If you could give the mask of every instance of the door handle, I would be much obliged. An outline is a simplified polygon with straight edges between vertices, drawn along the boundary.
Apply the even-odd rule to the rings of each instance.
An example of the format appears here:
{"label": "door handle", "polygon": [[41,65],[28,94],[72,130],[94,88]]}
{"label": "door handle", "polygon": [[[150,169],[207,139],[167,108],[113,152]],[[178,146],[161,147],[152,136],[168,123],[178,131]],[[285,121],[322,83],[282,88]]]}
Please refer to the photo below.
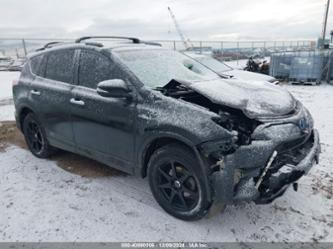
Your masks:
{"label": "door handle", "polygon": [[29,91],[31,92],[31,94],[39,96],[41,95],[40,91],[34,90]]}
{"label": "door handle", "polygon": [[73,98],[71,98],[70,101],[71,104],[79,105],[80,106],[84,106],[85,104],[85,102],[84,101]]}

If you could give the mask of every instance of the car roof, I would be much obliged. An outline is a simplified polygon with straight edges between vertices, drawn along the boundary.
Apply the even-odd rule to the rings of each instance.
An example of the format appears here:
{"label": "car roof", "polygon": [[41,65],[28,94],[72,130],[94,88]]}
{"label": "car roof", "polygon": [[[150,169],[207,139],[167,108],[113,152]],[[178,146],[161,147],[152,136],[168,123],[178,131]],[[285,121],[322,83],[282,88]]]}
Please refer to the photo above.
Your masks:
{"label": "car roof", "polygon": [[103,51],[101,50],[112,51],[132,50],[153,49],[163,49],[159,43],[152,42],[146,41],[141,41],[136,38],[132,38],[137,40],[139,42],[112,42],[104,44],[100,42],[51,42],[46,44],[42,47],[38,49],[33,52],[29,53],[28,58],[31,58],[41,54],[59,50],[68,49],[88,48]]}
{"label": "car roof", "polygon": [[108,48],[110,49],[110,50],[118,52],[132,50],[168,50],[167,48],[157,47],[159,46],[146,45],[142,44],[144,45],[135,44],[137,45],[127,46],[116,46]]}

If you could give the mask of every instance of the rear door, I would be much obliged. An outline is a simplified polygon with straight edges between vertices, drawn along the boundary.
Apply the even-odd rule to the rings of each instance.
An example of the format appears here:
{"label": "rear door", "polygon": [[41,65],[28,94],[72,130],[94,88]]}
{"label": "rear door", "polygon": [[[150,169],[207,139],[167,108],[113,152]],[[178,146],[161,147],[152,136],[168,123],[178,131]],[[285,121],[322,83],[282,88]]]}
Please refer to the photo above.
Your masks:
{"label": "rear door", "polygon": [[30,96],[37,112],[45,128],[49,142],[53,145],[70,150],[74,147],[74,139],[70,117],[70,107],[71,89],[73,88],[74,76],[74,63],[75,49],[65,49],[50,52],[45,54],[42,69],[42,77],[36,77],[31,86]]}
{"label": "rear door", "polygon": [[79,57],[78,80],[78,84],[73,90],[73,96],[72,103],[73,115],[72,117],[75,140],[80,151],[93,157],[126,171],[131,172],[134,153],[134,118],[135,102],[117,98],[103,97],[97,94],[96,88],[99,82],[111,79],[123,79],[129,83],[124,74],[108,57],[94,50],[82,49]]}

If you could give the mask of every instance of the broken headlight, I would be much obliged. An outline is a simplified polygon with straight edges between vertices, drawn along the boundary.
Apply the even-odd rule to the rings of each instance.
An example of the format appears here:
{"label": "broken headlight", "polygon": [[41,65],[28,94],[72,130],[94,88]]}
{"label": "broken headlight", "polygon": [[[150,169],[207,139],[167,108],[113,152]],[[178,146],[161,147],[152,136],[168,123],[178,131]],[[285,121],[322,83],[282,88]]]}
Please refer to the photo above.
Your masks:
{"label": "broken headlight", "polygon": [[213,117],[212,119],[213,121],[234,134],[237,137],[236,142],[239,146],[243,145],[247,145],[251,143],[251,135],[257,125],[258,125],[256,121],[247,119],[242,116],[238,116],[232,115],[226,112],[219,112],[220,117]]}

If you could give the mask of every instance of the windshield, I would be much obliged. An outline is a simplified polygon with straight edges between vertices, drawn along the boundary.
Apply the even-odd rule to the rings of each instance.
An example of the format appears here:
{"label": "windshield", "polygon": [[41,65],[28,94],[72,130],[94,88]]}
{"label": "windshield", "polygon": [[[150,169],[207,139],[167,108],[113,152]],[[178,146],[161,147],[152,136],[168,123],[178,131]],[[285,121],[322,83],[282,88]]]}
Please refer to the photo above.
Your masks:
{"label": "windshield", "polygon": [[210,57],[206,56],[208,57],[203,57],[193,58],[196,60],[201,63],[207,67],[211,69],[215,72],[219,72],[218,73],[229,71],[233,69],[222,62],[219,61],[211,57]]}
{"label": "windshield", "polygon": [[117,51],[116,53],[120,58],[124,64],[126,64],[129,68],[145,85],[153,88],[162,87],[169,83],[172,79],[192,82],[201,81],[205,81],[219,78],[219,76],[196,61],[176,51],[160,49],[148,49],[146,50],[125,50]]}

